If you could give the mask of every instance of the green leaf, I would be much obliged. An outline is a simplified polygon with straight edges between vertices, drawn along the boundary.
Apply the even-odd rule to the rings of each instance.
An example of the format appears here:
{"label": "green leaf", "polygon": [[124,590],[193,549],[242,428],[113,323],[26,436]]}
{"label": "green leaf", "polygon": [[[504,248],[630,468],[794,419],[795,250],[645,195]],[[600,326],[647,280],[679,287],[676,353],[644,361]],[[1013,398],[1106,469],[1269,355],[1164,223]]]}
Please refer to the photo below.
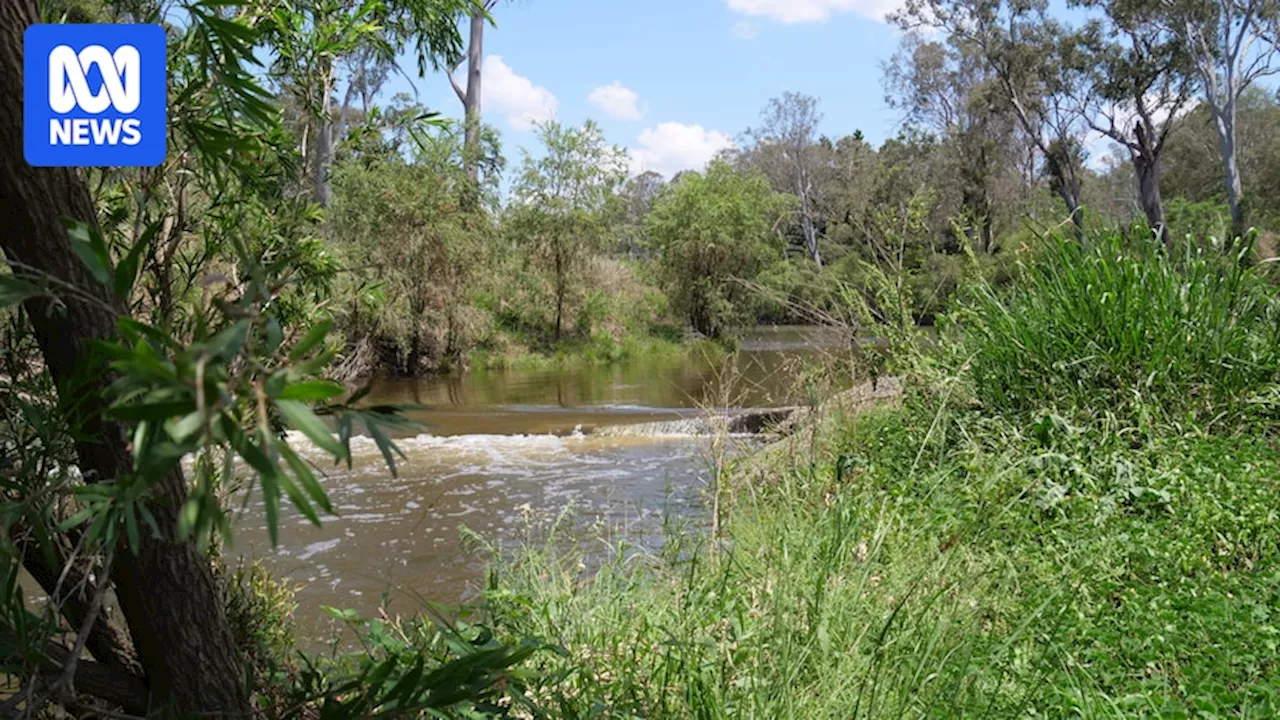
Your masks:
{"label": "green leaf", "polygon": [[271,461],[265,451],[253,443],[249,436],[236,428],[235,435],[232,439],[232,443],[237,452],[260,476],[272,475],[278,472],[276,466]]}
{"label": "green leaf", "polygon": [[87,506],[58,524],[58,528],[60,532],[65,532],[81,524],[94,515],[99,507],[95,504]]}
{"label": "green leaf", "polygon": [[175,417],[188,415],[195,409],[195,401],[190,399],[118,406],[108,409],[108,415],[113,418],[130,422],[163,422]]}
{"label": "green leaf", "polygon": [[280,448],[283,456],[309,496],[328,514],[335,514],[330,501],[311,469],[292,449],[285,445]]}
{"label": "green leaf", "polygon": [[292,350],[289,355],[290,361],[296,361],[303,357],[312,349],[321,343],[333,327],[333,321],[328,319],[314,325]]}
{"label": "green leaf", "polygon": [[129,503],[123,506],[126,524],[126,533],[130,549],[135,555],[139,553],[140,544],[140,540],[135,510],[133,503]]}
{"label": "green leaf", "polygon": [[251,323],[246,319],[241,319],[229,327],[222,330],[209,340],[208,347],[215,356],[225,361],[234,357],[241,351],[247,339]]}
{"label": "green leaf", "polygon": [[294,400],[277,400],[275,404],[290,425],[302,433],[318,446],[330,453],[336,458],[344,458],[348,452],[327,427],[312,411],[308,406],[301,402]]}
{"label": "green leaf", "polygon": [[283,332],[279,320],[274,315],[269,317],[266,323],[266,346],[264,349],[267,354],[274,354],[279,347],[283,339]]}
{"label": "green leaf", "polygon": [[345,389],[341,384],[332,381],[322,380],[300,382],[287,386],[279,395],[280,399],[307,401],[314,401],[325,400],[342,394]]}
{"label": "green leaf", "polygon": [[206,424],[208,417],[208,409],[192,412],[180,419],[175,419],[166,424],[169,434],[175,441],[184,442],[196,435]]}
{"label": "green leaf", "polygon": [[29,298],[43,294],[43,289],[34,284],[10,275],[0,275],[0,308],[7,307],[20,303]]}
{"label": "green leaf", "polygon": [[320,527],[321,523],[314,509],[311,504],[298,488],[296,484],[286,475],[282,473],[277,476],[279,482],[294,505],[314,526]]}
{"label": "green leaf", "polygon": [[74,220],[64,219],[63,223],[67,230],[69,240],[73,250],[95,278],[105,285],[109,285],[111,278],[109,257],[103,240],[98,232],[91,229],[88,224]]}
{"label": "green leaf", "polygon": [[185,540],[190,538],[195,529],[199,519],[200,513],[200,505],[198,496],[192,494],[184,503],[180,511],[178,525],[178,540]]}
{"label": "green leaf", "polygon": [[398,476],[397,471],[394,454],[400,454],[403,459],[403,455],[376,422],[366,419],[365,424],[369,432],[383,456],[394,478]]}
{"label": "green leaf", "polygon": [[278,545],[279,502],[280,489],[278,482],[278,474],[273,472],[260,475],[261,479],[268,533],[273,548]]}
{"label": "green leaf", "polygon": [[84,541],[86,545],[92,547],[105,528],[111,515],[111,505],[107,502],[96,508],[97,512],[97,516],[84,537]]}
{"label": "green leaf", "polygon": [[156,221],[142,234],[129,251],[120,261],[115,270],[113,287],[116,297],[124,300],[128,299],[136,279],[140,260],[144,252],[148,250],[162,224],[160,221]]}

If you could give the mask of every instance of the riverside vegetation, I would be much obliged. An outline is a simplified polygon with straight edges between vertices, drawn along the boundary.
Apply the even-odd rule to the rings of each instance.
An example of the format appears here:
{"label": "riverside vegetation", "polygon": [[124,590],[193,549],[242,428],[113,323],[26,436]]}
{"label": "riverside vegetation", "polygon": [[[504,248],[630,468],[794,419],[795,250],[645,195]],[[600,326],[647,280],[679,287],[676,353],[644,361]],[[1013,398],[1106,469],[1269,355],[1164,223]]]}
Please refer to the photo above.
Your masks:
{"label": "riverside vegetation", "polygon": [[495,572],[487,596],[496,627],[516,635],[550,638],[566,652],[533,661],[541,679],[530,691],[557,717],[842,717],[1270,717],[1280,710],[1278,658],[1280,593],[1275,384],[1280,377],[1280,317],[1274,288],[1257,266],[1188,244],[1168,253],[1144,233],[1049,240],[1018,271],[1016,293],[979,284],[947,325],[940,347],[926,355],[906,345],[895,362],[907,379],[901,406],[851,414],[833,402],[809,439],[727,462],[722,540],[675,528],[658,556],[619,551],[592,579],[582,577],[577,557],[535,547]]}
{"label": "riverside vegetation", "polygon": [[[859,133],[822,137],[817,99],[789,92],[767,103],[759,123],[699,172],[636,175],[596,124],[539,126],[542,153],[523,156],[504,197],[501,137],[479,117],[480,37],[502,6],[477,0],[6,0],[0,3],[0,95],[23,98],[22,34],[34,22],[159,22],[169,33],[169,157],[157,168],[30,168],[20,152],[21,103],[0,104],[0,211],[5,270],[0,276],[0,714],[23,716],[329,717],[406,716],[705,717],[1278,715],[1275,437],[1280,342],[1272,257],[1280,194],[1280,102],[1259,80],[1275,68],[1276,9],[1266,2],[1086,3],[1091,21],[1077,28],[1053,17],[1047,4],[962,0],[907,2],[893,20],[909,31],[884,78],[890,104],[906,118],[901,134],[874,147]],[[367,403],[367,376],[624,359],[685,349],[691,335],[728,347],[743,324],[820,319],[889,338],[891,350],[839,359],[863,378],[905,377],[901,407],[843,414],[819,382],[806,386],[814,425],[762,456],[715,455],[709,528],[673,529],[659,556],[624,547],[593,574],[551,543],[496,562],[483,605],[462,618],[367,618],[335,608],[359,645],[353,652],[299,651],[290,587],[234,557],[232,520],[242,496],[262,501],[269,540],[277,541],[283,503],[317,524],[335,510],[315,469],[289,442],[301,436],[336,462],[351,463],[351,439],[363,434],[397,473],[396,432],[417,432],[398,407]],[[460,123],[383,89],[403,57],[421,77],[469,65]],[[1113,143],[1111,163],[1085,162],[1099,132]],[[918,344],[918,324],[937,324],[938,338]]]}

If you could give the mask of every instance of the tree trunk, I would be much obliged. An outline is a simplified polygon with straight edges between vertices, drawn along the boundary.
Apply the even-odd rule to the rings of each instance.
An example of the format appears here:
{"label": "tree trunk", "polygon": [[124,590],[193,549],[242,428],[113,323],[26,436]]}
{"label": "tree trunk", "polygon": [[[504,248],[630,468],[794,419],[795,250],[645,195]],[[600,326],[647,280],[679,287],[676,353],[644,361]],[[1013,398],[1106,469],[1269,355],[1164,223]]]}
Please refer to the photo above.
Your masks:
{"label": "tree trunk", "polygon": [[816,232],[808,207],[807,198],[802,197],[802,202],[805,206],[802,210],[802,227],[805,238],[806,246],[810,256],[820,270],[823,265],[817,241]]}
{"label": "tree trunk", "polygon": [[[0,245],[17,270],[52,276],[58,285],[76,289],[61,295],[61,307],[42,297],[23,302],[46,364],[58,388],[62,410],[75,434],[75,448],[82,473],[88,482],[109,482],[132,470],[126,428],[105,418],[106,394],[112,379],[91,344],[113,338],[120,309],[105,287],[91,276],[70,246],[61,217],[97,223],[89,192],[77,170],[70,168],[31,168],[22,154],[23,34],[26,27],[39,20],[34,0],[0,1],[0,94],[10,99],[0,107]],[[188,492],[180,469],[157,481],[151,508],[163,537],[159,540],[143,532],[136,557],[121,547],[113,577],[123,613],[147,678],[154,708],[182,714],[215,717],[244,717],[250,710],[243,671],[208,562],[190,543],[174,543],[179,510]]]}
{"label": "tree trunk", "polygon": [[331,92],[332,74],[332,61],[327,57],[320,59],[321,67],[321,83],[320,114],[317,120],[317,134],[315,146],[316,156],[314,170],[314,196],[317,203],[324,208],[328,208],[331,202],[330,168],[332,160],[333,134]]}
{"label": "tree trunk", "polygon": [[1241,205],[1242,183],[1237,154],[1236,119],[1236,99],[1231,98],[1221,112],[1214,110],[1214,125],[1217,132],[1220,150],[1224,164],[1224,171],[1228,202],[1232,221],[1231,233],[1232,237],[1227,240],[1228,247],[1244,234],[1245,228],[1243,209]]}
{"label": "tree trunk", "polygon": [[1158,161],[1152,159],[1148,154],[1134,151],[1131,155],[1139,187],[1139,202],[1150,226],[1162,240],[1167,242],[1169,238],[1159,185],[1160,177]]}
{"label": "tree trunk", "polygon": [[1160,191],[1160,148],[1153,136],[1154,132],[1145,127],[1141,120],[1135,124],[1135,144],[1128,145],[1138,184],[1140,204],[1150,226],[1160,239],[1167,243],[1170,241]]}
{"label": "tree trunk", "polygon": [[464,166],[467,177],[474,183],[478,183],[479,177],[482,83],[483,46],[485,15],[479,7],[474,7],[472,13],[470,23],[470,34],[468,50],[468,73],[466,90],[464,98],[465,128],[464,151]]}
{"label": "tree trunk", "polygon": [[1084,235],[1084,219],[1081,204],[1081,179],[1071,141],[1062,138],[1046,145],[1041,143],[1040,147],[1046,158],[1046,167],[1051,188],[1063,201],[1073,225],[1077,239],[1082,239]]}

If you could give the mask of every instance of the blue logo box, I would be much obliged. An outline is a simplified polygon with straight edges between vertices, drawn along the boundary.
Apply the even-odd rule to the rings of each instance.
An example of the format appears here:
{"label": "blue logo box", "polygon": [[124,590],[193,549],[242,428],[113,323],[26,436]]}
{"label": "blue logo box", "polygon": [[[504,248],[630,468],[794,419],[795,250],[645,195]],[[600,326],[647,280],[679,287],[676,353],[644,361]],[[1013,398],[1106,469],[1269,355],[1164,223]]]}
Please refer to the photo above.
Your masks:
{"label": "blue logo box", "polygon": [[27,28],[24,38],[24,155],[31,166],[103,166],[152,167],[163,163],[167,150],[166,34],[160,25],[128,24],[36,24]]}

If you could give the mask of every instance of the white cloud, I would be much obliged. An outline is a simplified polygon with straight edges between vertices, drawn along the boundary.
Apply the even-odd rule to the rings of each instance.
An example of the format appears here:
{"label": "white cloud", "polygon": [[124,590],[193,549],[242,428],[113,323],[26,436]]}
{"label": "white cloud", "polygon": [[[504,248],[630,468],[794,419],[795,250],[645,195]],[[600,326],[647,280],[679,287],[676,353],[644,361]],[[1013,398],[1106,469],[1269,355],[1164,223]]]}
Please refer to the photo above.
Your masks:
{"label": "white cloud", "polygon": [[901,4],[900,0],[728,0],[728,7],[732,10],[753,17],[762,17],[788,24],[816,22],[824,22],[834,13],[853,12],[868,18],[881,20],[890,12],[898,8]]}
{"label": "white cloud", "polygon": [[639,146],[630,150],[630,163],[632,172],[636,174],[647,171],[655,171],[669,177],[683,170],[701,170],[721,150],[731,147],[733,143],[729,136],[721,132],[705,129],[699,125],[689,125],[673,122],[667,122],[642,131],[638,138]]}
{"label": "white cloud", "polygon": [[558,101],[555,95],[545,88],[536,85],[526,77],[518,75],[503,60],[500,56],[494,55],[485,57],[483,68],[484,74],[482,104],[486,110],[491,109],[505,116],[511,128],[518,131],[530,130],[537,123],[555,119],[558,108]]}
{"label": "white cloud", "polygon": [[639,95],[618,82],[595,88],[588,97],[588,102],[604,112],[613,119],[625,121],[639,121],[642,117],[642,113],[638,106]]}
{"label": "white cloud", "polygon": [[734,24],[732,31],[734,35],[740,39],[747,40],[751,40],[757,37],[758,33],[758,28],[755,22],[747,20],[741,20]]}

